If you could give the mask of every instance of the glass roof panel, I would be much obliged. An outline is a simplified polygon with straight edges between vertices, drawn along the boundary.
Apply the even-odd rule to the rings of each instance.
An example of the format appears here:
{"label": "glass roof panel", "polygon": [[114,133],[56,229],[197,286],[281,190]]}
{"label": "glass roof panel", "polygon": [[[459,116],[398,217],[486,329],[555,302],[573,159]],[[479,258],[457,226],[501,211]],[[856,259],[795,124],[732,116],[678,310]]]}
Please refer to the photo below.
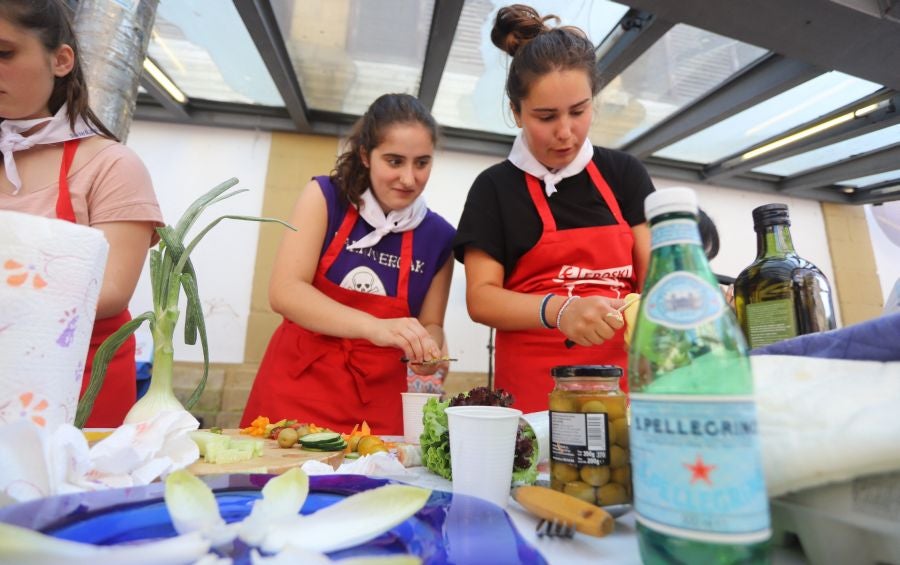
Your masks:
{"label": "glass roof panel", "polygon": [[382,0],[375,2],[368,0],[272,0],[272,6],[306,102],[311,109],[361,115],[376,97],[388,92],[418,93],[435,0]]}
{"label": "glass roof panel", "polygon": [[859,154],[871,151],[897,142],[900,137],[900,125],[895,125],[872,132],[777,161],[753,169],[752,171],[784,176],[790,176],[806,170],[815,168]]}
{"label": "glass roof panel", "polygon": [[600,92],[595,101],[595,117],[591,137],[592,143],[615,148],[624,145],[679,110],[696,101],[766,53],[763,49],[684,24],[677,24]]}
{"label": "glass roof panel", "polygon": [[212,2],[201,0],[160,0],[147,53],[189,98],[270,106],[284,106],[283,101],[239,15],[231,2]]}
{"label": "glass roof panel", "polygon": [[900,169],[899,169],[878,174],[869,175],[846,180],[839,182],[840,185],[858,187],[863,187],[879,183],[896,179],[900,179]]}
{"label": "glass roof panel", "polygon": [[[496,12],[500,7],[512,3],[504,0],[467,0],[464,5],[434,105],[433,114],[441,125],[513,135],[517,133],[505,93],[505,86],[509,57],[491,43],[490,34]],[[584,30],[595,44],[599,44],[609,33],[627,11],[629,7],[605,0],[586,0],[566,2],[555,0],[533,0],[527,3],[542,14],[554,14],[560,17],[561,25],[575,25]]]}
{"label": "glass roof panel", "polygon": [[879,89],[880,85],[834,71],[819,76],[782,93],[656,152],[655,156],[678,160],[705,163],[714,162],[843,106],[863,97]]}

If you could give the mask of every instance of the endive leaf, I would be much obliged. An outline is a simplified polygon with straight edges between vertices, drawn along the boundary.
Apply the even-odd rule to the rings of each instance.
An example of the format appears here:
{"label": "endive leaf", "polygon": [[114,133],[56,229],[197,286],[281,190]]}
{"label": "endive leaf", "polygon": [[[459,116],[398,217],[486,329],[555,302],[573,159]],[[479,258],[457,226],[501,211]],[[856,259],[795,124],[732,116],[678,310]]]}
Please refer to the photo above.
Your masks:
{"label": "endive leaf", "polygon": [[208,485],[187,470],[183,469],[172,473],[166,478],[164,498],[175,530],[180,534],[198,532],[211,541],[217,547],[233,540],[234,534],[221,517],[214,493]]}
{"label": "endive leaf", "polygon": [[262,490],[262,499],[256,500],[249,516],[245,518],[240,527],[239,534],[240,539],[249,545],[258,546],[271,526],[297,517],[308,495],[309,489],[309,478],[298,466],[280,475],[269,480]]}
{"label": "endive leaf", "polygon": [[78,404],[74,424],[77,428],[82,428],[90,415],[96,398],[103,384],[108,364],[119,348],[138,328],[145,320],[149,320],[152,325],[155,321],[154,313],[148,311],[132,319],[107,338],[98,349],[94,357],[89,384]]}
{"label": "endive leaf", "polygon": [[120,545],[100,546],[55,538],[26,528],[0,523],[0,563],[7,563],[19,565],[94,565],[106,564],[127,565],[169,565],[193,563],[209,552],[210,543],[198,533],[189,534],[152,542]]}
{"label": "endive leaf", "polygon": [[355,546],[372,539],[401,523],[423,508],[431,494],[431,490],[405,485],[387,485],[355,494],[310,515],[298,517],[280,524],[274,524],[262,544],[263,551],[271,553],[278,551],[289,545],[302,549],[326,553]]}

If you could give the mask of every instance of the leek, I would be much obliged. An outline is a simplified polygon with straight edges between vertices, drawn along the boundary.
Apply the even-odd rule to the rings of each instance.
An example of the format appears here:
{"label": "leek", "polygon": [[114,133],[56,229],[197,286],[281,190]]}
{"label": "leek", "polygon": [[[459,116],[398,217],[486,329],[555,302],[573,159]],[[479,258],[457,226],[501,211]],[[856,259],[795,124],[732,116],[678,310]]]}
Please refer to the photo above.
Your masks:
{"label": "leek", "polygon": [[137,316],[103,342],[95,355],[89,385],[78,405],[75,421],[77,427],[82,428],[90,413],[97,395],[102,387],[108,363],[118,349],[145,321],[149,323],[153,341],[154,361],[150,385],[147,392],[131,409],[125,419],[126,424],[144,422],[163,410],[185,410],[173,391],[172,381],[174,333],[179,316],[178,301],[183,289],[187,299],[186,315],[184,329],[184,344],[195,345],[199,335],[204,361],[204,370],[201,380],[185,404],[188,410],[199,400],[205,386],[209,367],[207,335],[198,290],[196,273],[190,260],[190,254],[203,237],[222,220],[229,219],[278,223],[296,231],[295,227],[278,219],[247,216],[229,215],[221,216],[210,223],[185,245],[187,233],[207,207],[247,190],[227,191],[239,181],[233,178],[220,184],[193,202],[174,227],[168,225],[156,230],[161,238],[157,249],[150,250],[150,273],[153,296],[153,310]]}

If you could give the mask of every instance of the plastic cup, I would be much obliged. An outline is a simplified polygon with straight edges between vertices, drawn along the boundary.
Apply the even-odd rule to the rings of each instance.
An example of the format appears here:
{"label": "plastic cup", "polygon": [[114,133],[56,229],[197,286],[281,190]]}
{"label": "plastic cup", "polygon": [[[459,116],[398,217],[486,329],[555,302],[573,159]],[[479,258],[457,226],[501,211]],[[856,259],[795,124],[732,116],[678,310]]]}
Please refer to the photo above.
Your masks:
{"label": "plastic cup", "polygon": [[420,441],[420,436],[423,430],[423,409],[429,398],[434,398],[439,399],[440,394],[434,393],[417,393],[407,392],[401,393],[402,399],[404,431],[404,442],[418,445]]}
{"label": "plastic cup", "polygon": [[479,497],[505,508],[508,501],[511,487],[517,428],[522,412],[516,409],[490,406],[460,406],[447,408],[452,472],[452,491],[456,493]]}

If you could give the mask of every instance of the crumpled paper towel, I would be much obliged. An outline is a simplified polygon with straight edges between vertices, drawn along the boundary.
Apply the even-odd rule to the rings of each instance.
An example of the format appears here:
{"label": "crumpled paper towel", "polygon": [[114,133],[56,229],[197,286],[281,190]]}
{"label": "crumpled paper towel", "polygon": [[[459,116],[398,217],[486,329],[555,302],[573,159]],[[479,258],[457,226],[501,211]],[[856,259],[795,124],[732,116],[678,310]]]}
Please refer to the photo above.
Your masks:
{"label": "crumpled paper towel", "polygon": [[199,427],[198,421],[186,411],[167,411],[159,414],[151,420],[137,424],[125,424],[114,430],[111,435],[90,447],[81,430],[67,424],[60,425],[54,432],[40,427],[23,418],[0,426],[0,506],[60,494],[144,485],[148,484],[160,476],[188,466],[199,458],[199,449],[188,434]]}
{"label": "crumpled paper towel", "polygon": [[322,461],[308,460],[300,468],[309,475],[344,474],[350,474],[372,476],[405,476],[410,474],[394,456],[387,452],[378,452],[368,455],[362,456],[355,460],[345,460],[337,469],[333,469],[331,465],[320,462]]}
{"label": "crumpled paper towel", "polygon": [[789,492],[850,479],[860,476],[900,470],[900,362],[877,362],[776,355],[751,356],[763,466],[769,495],[776,496]]}
{"label": "crumpled paper towel", "polygon": [[108,243],[100,230],[64,221],[8,211],[0,211],[0,349],[0,424],[22,418],[52,430],[61,424],[73,422],[108,252]]}

